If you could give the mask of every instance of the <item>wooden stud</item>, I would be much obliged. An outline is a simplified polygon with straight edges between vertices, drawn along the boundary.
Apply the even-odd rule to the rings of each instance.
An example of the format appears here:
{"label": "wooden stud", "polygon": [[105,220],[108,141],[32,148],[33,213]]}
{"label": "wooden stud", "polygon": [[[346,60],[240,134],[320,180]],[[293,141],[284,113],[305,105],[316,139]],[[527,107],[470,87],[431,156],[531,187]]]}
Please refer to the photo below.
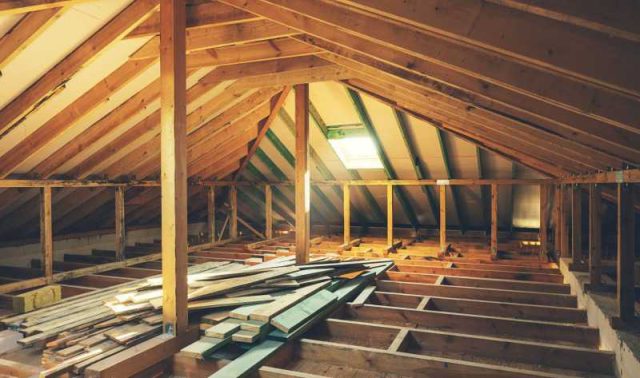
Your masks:
{"label": "wooden stud", "polygon": [[600,212],[601,202],[601,189],[596,185],[590,185],[589,190],[589,261],[590,283],[592,287],[598,287],[601,283],[601,255],[602,251],[601,230],[601,216]]}
{"label": "wooden stud", "polygon": [[309,259],[309,248],[310,244],[309,240],[310,228],[310,181],[309,158],[309,88],[308,84],[299,84],[295,86],[295,124],[296,128],[295,173],[295,208],[296,230],[296,264],[308,263]]}
{"label": "wooden stud", "polygon": [[498,248],[498,187],[496,184],[492,184],[491,187],[491,254],[492,258],[497,258]]}
{"label": "wooden stud", "polygon": [[230,213],[229,236],[231,238],[238,238],[238,216],[237,209],[238,211],[237,196],[237,186],[230,186]]}
{"label": "wooden stud", "polygon": [[572,237],[572,258],[573,266],[576,267],[583,264],[582,237],[582,190],[577,184],[571,188],[571,225],[572,229],[571,233]]}
{"label": "wooden stud", "polygon": [[570,209],[568,205],[568,187],[564,184],[560,186],[560,239],[561,237],[560,243],[561,247],[560,251],[561,257],[569,257],[570,253],[569,231],[570,225]]}
{"label": "wooden stud", "polygon": [[273,239],[273,213],[272,209],[273,205],[272,198],[272,189],[271,185],[265,185],[265,235],[266,239]]}
{"label": "wooden stud", "polygon": [[346,183],[343,187],[343,228],[344,244],[348,246],[351,240],[350,227],[350,213],[351,209],[350,204],[350,186]]}
{"label": "wooden stud", "polygon": [[115,188],[115,250],[116,260],[121,261],[125,259],[126,238],[125,217],[125,188],[120,186]]}
{"label": "wooden stud", "polygon": [[540,224],[539,229],[540,251],[543,258],[547,256],[548,250],[548,230],[549,208],[549,186],[545,184],[539,185],[540,197]]}
{"label": "wooden stud", "polygon": [[633,204],[634,202],[634,189],[633,184],[625,184],[621,183],[617,185],[617,197],[618,195],[617,207],[617,297],[620,321],[629,322],[635,319],[635,282],[634,275],[635,253],[635,213]]}
{"label": "wooden stud", "polygon": [[561,219],[561,201],[562,203],[561,194],[561,185],[553,185],[553,206],[552,213],[554,228],[553,227],[554,245],[554,251],[557,257],[560,257],[562,253],[561,250],[561,225],[560,227]]}
{"label": "wooden stud", "polygon": [[215,213],[216,210],[215,205],[215,187],[208,187],[207,194],[207,230],[209,237],[210,242],[216,242],[216,227],[215,220],[216,222]]}
{"label": "wooden stud", "polygon": [[440,252],[442,253],[446,252],[447,247],[446,232],[446,191],[447,185],[440,185],[439,188],[440,215]]}
{"label": "wooden stud", "polygon": [[393,185],[387,185],[386,188],[387,210],[387,246],[392,246],[393,244]]}
{"label": "wooden stud", "polygon": [[53,240],[52,217],[52,193],[50,187],[44,187],[41,191],[41,207],[40,216],[41,220],[40,227],[40,236],[42,252],[43,271],[46,282],[50,282],[53,272]]}
{"label": "wooden stud", "polygon": [[161,26],[160,31],[161,108],[161,156],[162,226],[163,329],[164,333],[178,336],[186,333],[188,324],[187,297],[187,194],[187,143],[186,120],[186,40],[185,36],[186,18],[185,2],[169,0],[161,0],[160,9]]}

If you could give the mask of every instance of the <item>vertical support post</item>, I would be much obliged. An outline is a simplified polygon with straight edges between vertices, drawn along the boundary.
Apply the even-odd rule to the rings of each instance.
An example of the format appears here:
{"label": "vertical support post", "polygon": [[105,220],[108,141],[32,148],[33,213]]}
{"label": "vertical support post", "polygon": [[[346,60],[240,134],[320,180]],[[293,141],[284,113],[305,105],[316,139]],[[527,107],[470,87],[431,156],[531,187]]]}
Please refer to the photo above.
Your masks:
{"label": "vertical support post", "polygon": [[560,185],[560,235],[561,239],[560,244],[561,257],[568,257],[570,253],[569,231],[570,225],[570,212],[569,214],[570,209],[568,205],[568,187],[565,185]]}
{"label": "vertical support post", "polygon": [[265,235],[266,239],[273,239],[273,223],[272,200],[272,189],[271,185],[265,185]]}
{"label": "vertical support post", "polygon": [[545,184],[541,184],[539,190],[540,188],[540,225],[539,232],[540,246],[540,250],[542,257],[546,257],[548,252],[548,230],[549,208],[549,186]]}
{"label": "vertical support post", "polygon": [[440,253],[445,253],[447,248],[446,231],[446,185],[440,185],[439,188],[440,225],[440,236],[439,234],[440,242]]}
{"label": "vertical support post", "polygon": [[115,187],[115,248],[116,260],[119,261],[124,260],[125,256],[126,240],[125,217],[125,188],[121,186]]}
{"label": "vertical support post", "polygon": [[163,332],[173,335],[180,335],[186,333],[188,323],[187,300],[187,160],[186,137],[186,40],[185,36],[186,18],[186,10],[184,1],[160,0],[160,62],[161,96],[161,144],[162,258],[163,300]]}
{"label": "vertical support post", "polygon": [[237,186],[233,184],[230,188],[230,210],[231,214],[230,216],[229,233],[229,237],[233,239],[238,237],[238,218],[237,211],[238,207],[237,202]]}
{"label": "vertical support post", "polygon": [[350,187],[348,184],[344,184],[343,187],[343,228],[344,244],[347,245],[350,243],[351,236],[350,235]]}
{"label": "vertical support post", "polygon": [[601,216],[600,212],[601,202],[601,197],[600,188],[595,184],[591,184],[589,188],[589,261],[590,283],[592,287],[598,287],[601,283],[601,255],[602,251],[601,232]]}
{"label": "vertical support post", "polygon": [[48,283],[53,276],[53,241],[52,218],[52,194],[51,187],[44,187],[41,189],[40,226],[40,238],[42,253],[42,262],[43,274]]}
{"label": "vertical support post", "polygon": [[210,185],[207,189],[207,230],[209,237],[209,242],[214,243],[216,240],[216,223],[215,210],[216,212],[215,203],[215,187]]}
{"label": "vertical support post", "polygon": [[498,188],[497,184],[491,184],[491,255],[492,259],[496,259],[498,251]]}
{"label": "vertical support post", "polygon": [[635,223],[634,198],[634,189],[633,184],[627,184],[619,183],[617,187],[617,296],[619,312],[619,317],[622,322],[629,322],[635,319],[635,280],[634,275],[635,265]]}
{"label": "vertical support post", "polygon": [[387,245],[392,247],[393,243],[393,186],[389,184],[386,187],[387,209]]}
{"label": "vertical support post", "polygon": [[560,257],[562,253],[561,250],[562,246],[561,241],[562,236],[561,235],[561,185],[553,185],[554,204],[553,208],[554,236],[554,251],[557,257]]}
{"label": "vertical support post", "polygon": [[296,230],[296,263],[301,264],[309,262],[310,232],[310,182],[309,159],[309,89],[308,84],[300,84],[295,86],[295,115],[296,139],[295,144],[296,148],[295,153],[295,208]]}
{"label": "vertical support post", "polygon": [[583,265],[584,261],[582,246],[582,212],[581,189],[577,184],[571,188],[571,206],[572,248],[572,267],[575,269]]}

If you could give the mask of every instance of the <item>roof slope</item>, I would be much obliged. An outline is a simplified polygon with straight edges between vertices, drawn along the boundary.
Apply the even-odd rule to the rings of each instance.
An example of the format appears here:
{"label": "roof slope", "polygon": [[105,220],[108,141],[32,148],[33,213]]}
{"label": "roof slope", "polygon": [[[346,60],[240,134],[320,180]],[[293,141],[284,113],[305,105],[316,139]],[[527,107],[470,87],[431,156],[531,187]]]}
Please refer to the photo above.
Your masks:
{"label": "roof slope", "polygon": [[[214,179],[242,176],[252,180],[292,178],[292,96],[286,96],[292,84],[311,81],[313,178],[474,178],[562,176],[640,165],[640,77],[633,72],[640,62],[640,11],[632,0],[619,2],[627,10],[602,15],[602,6],[589,1],[578,9],[567,2],[511,0],[505,1],[368,0],[308,1],[282,0],[189,1],[188,71],[189,174],[191,178]],[[159,174],[159,119],[158,8],[156,0],[51,1],[29,13],[0,8],[0,177],[153,178]],[[107,189],[65,189],[54,192],[55,233],[112,226],[113,192]],[[384,170],[346,170],[326,141],[326,125],[362,123],[377,135],[388,163]],[[37,235],[38,193],[34,190],[6,189],[0,192],[0,240]],[[481,229],[487,226],[486,193],[479,188],[455,188],[448,197],[451,224],[464,229]],[[437,194],[426,188],[407,188],[396,193],[395,218],[399,224],[433,226]],[[536,188],[520,187],[500,194],[502,227],[537,227]],[[159,215],[159,191],[151,187],[127,190],[127,223],[133,225],[156,222]],[[384,223],[384,190],[374,187],[353,189],[354,221],[370,224]],[[340,223],[341,188],[318,187],[313,193],[315,223]],[[240,190],[241,214],[260,222],[262,188]],[[284,222],[292,220],[293,199],[290,187],[274,190],[275,214]],[[191,217],[199,220],[206,210],[206,195],[195,187],[190,198]]]}

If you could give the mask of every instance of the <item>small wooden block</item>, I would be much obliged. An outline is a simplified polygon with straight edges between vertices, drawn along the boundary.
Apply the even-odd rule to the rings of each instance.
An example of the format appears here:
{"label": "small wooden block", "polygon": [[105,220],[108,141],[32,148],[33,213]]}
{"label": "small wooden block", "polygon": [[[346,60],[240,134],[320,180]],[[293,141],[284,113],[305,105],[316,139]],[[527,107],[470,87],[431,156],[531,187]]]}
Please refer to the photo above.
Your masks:
{"label": "small wooden block", "polygon": [[248,320],[241,323],[241,330],[251,331],[252,332],[263,333],[268,327],[268,323],[263,322],[254,320]]}
{"label": "small wooden block", "polygon": [[240,330],[232,335],[232,339],[234,342],[247,343],[253,343],[257,341],[261,335],[260,333],[243,330]]}
{"label": "small wooden block", "polygon": [[22,313],[32,311],[55,303],[61,300],[61,289],[60,285],[50,285],[32,290],[13,296],[12,303],[13,312]]}
{"label": "small wooden block", "polygon": [[230,336],[234,333],[240,330],[240,322],[234,321],[231,319],[227,319],[227,320],[211,327],[205,331],[205,336],[212,337],[222,339],[226,338]]}

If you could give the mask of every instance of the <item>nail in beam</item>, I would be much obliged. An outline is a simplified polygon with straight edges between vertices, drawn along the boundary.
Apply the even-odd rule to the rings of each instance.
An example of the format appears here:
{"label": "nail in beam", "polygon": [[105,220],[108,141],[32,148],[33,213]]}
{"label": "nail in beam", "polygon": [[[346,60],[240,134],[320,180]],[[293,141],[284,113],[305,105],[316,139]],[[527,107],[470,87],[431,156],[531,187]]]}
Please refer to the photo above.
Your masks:
{"label": "nail in beam", "polygon": [[53,242],[52,219],[52,192],[50,187],[45,187],[41,189],[41,213],[40,211],[41,223],[40,227],[43,268],[43,273],[48,282],[52,278],[53,272]]}
{"label": "nail in beam", "polygon": [[601,232],[601,213],[600,215],[601,200],[600,187],[593,183],[589,188],[589,261],[590,283],[592,287],[598,287],[601,283],[601,255],[602,251]]}
{"label": "nail in beam", "polygon": [[387,208],[387,245],[392,247],[393,243],[393,186],[388,184],[386,188]]}
{"label": "nail in beam", "polygon": [[160,59],[161,81],[161,181],[162,203],[162,268],[163,290],[163,332],[177,337],[186,333],[188,324],[187,301],[187,164],[186,141],[186,45],[185,31],[186,23],[186,9],[183,1],[160,0]]}
{"label": "nail in beam", "polygon": [[446,234],[446,185],[439,185],[439,194],[440,216],[440,252],[442,253],[446,252],[447,245]]}
{"label": "nail in beam", "polygon": [[350,235],[350,186],[346,184],[343,187],[343,228],[344,244],[347,245],[350,243],[351,236]]}
{"label": "nail in beam", "polygon": [[307,263],[309,259],[309,253],[310,241],[309,237],[310,229],[310,182],[309,159],[309,89],[308,84],[300,84],[295,86],[295,115],[296,139],[295,144],[296,148],[295,153],[295,209],[296,231],[296,263],[299,264]]}
{"label": "nail in beam", "polygon": [[498,251],[498,187],[496,184],[492,184],[491,187],[491,255],[492,259],[496,259]]}
{"label": "nail in beam", "polygon": [[115,252],[117,261],[121,261],[125,259],[126,238],[125,219],[125,187],[116,187],[115,190]]}
{"label": "nail in beam", "polygon": [[207,231],[209,235],[209,241],[212,243],[216,241],[216,235],[215,212],[215,187],[208,187],[207,190]]}
{"label": "nail in beam", "polygon": [[272,195],[272,189],[271,185],[265,185],[265,236],[267,240],[273,238],[273,226]]}
{"label": "nail in beam", "polygon": [[634,184],[617,184],[617,254],[617,295],[620,321],[629,322],[634,320],[635,315],[635,281],[634,277],[635,251],[635,213],[633,204],[634,192]]}

